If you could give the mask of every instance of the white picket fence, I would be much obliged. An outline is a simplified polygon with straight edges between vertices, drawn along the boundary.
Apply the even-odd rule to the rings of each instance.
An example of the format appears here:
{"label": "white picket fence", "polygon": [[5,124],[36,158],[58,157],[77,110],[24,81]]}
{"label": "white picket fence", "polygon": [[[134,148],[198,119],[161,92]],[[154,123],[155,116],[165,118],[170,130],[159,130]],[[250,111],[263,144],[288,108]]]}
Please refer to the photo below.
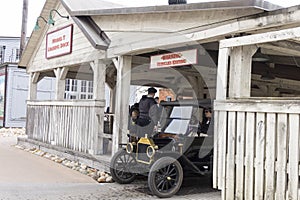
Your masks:
{"label": "white picket fence", "polygon": [[32,139],[46,143],[55,145],[78,151],[87,153],[95,148],[94,144],[98,144],[98,139],[97,137],[103,128],[103,114],[104,116],[103,107],[103,102],[91,101],[31,101],[27,103],[27,120],[26,133],[30,139]]}
{"label": "white picket fence", "polygon": [[299,173],[299,137],[300,99],[290,100],[286,99],[276,100],[270,98],[266,100],[251,99],[216,101],[214,107],[215,130],[214,166],[214,170],[213,187],[222,190],[222,199],[232,200],[234,199],[245,200],[256,199],[254,200],[271,199],[283,200],[288,199],[298,199]]}

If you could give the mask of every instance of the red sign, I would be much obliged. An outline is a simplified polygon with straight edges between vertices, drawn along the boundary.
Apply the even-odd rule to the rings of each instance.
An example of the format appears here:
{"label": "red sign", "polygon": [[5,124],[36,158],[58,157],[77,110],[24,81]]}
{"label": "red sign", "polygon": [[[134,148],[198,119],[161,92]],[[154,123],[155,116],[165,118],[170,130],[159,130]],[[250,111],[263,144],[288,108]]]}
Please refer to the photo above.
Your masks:
{"label": "red sign", "polygon": [[189,50],[180,52],[176,52],[165,54],[153,56],[151,56],[151,60],[150,67],[152,69],[166,67],[170,67],[187,65],[192,64],[197,64],[197,49],[192,49],[194,50]]}
{"label": "red sign", "polygon": [[73,24],[67,26],[54,31],[47,34],[46,43],[46,57],[47,59],[64,55],[70,54],[72,51]]}

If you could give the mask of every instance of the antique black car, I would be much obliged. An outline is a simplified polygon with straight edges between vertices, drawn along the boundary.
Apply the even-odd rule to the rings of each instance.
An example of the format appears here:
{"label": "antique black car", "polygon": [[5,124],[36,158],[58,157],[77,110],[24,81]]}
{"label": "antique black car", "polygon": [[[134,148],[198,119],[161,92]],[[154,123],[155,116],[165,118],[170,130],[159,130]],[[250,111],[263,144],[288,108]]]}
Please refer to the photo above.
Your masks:
{"label": "antique black car", "polygon": [[178,192],[182,184],[184,176],[194,174],[200,176],[212,174],[213,138],[213,126],[211,122],[207,134],[201,133],[201,122],[205,121],[205,117],[204,110],[212,105],[210,100],[183,100],[181,101],[160,103],[163,107],[160,121],[162,129],[150,136],[146,135],[143,137],[137,137],[130,135],[126,148],[119,150],[113,157],[110,164],[110,171],[112,176],[115,181],[121,184],[128,184],[135,180],[137,174],[142,174],[148,176],[148,184],[149,188],[154,195],[164,198],[170,197]]}

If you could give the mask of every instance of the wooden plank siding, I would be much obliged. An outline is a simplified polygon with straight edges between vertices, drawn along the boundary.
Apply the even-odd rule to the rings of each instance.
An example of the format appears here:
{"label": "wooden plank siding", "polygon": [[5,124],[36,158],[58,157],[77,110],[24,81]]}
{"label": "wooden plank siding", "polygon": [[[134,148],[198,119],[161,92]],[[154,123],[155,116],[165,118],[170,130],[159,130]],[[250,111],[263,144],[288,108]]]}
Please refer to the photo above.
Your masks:
{"label": "wooden plank siding", "polygon": [[255,113],[247,112],[245,122],[246,120],[246,139],[244,145],[245,143],[245,180],[243,185],[244,187],[244,199],[253,199],[254,191],[253,193],[254,185],[254,156],[255,134]]}
{"label": "wooden plank siding", "polygon": [[[54,15],[55,25],[48,26],[47,33],[51,32],[63,27],[73,24],[73,33],[72,37],[73,37],[72,53],[67,56],[61,56],[49,59],[46,59],[45,55],[46,47],[46,38],[47,36],[46,31],[39,43],[38,47],[35,51],[35,56],[32,56],[33,59],[31,61],[30,68],[28,68],[28,72],[43,71],[51,70],[60,67],[78,65],[78,63],[88,63],[97,59],[105,57],[105,52],[94,48],[79,28],[72,19],[72,17],[69,18],[69,20],[59,17],[54,11],[53,13]],[[57,9],[60,14],[64,16],[68,16],[69,15],[65,9],[61,4]]]}
{"label": "wooden plank siding", "polygon": [[228,137],[227,143],[228,141],[227,149],[226,168],[226,175],[229,175],[225,177],[226,183],[226,200],[230,200],[234,199],[235,189],[235,180],[236,174],[235,176],[236,171],[235,166],[235,152],[236,132],[236,113],[234,112],[228,112],[228,120],[227,139]]}
{"label": "wooden plank siding", "polygon": [[257,113],[256,116],[256,130],[255,135],[256,133],[255,147],[255,151],[254,164],[255,168],[254,181],[255,182],[254,187],[254,199],[257,200],[262,200],[264,196],[263,197],[264,189],[264,168],[265,148],[265,128],[266,124],[265,119],[265,113]]}
{"label": "wooden plank siding", "polygon": [[245,112],[237,112],[237,120],[236,136],[237,134],[236,141],[236,177],[235,182],[236,184],[235,199],[239,200],[243,200],[244,190],[244,186],[243,188],[244,182],[244,157],[245,159],[244,153],[244,149],[245,143],[244,145],[245,139]]}
{"label": "wooden plank siding", "polygon": [[95,127],[103,127],[101,126],[94,126],[99,122],[97,114],[99,107],[103,107],[102,105],[92,104],[88,105],[84,103],[75,105],[69,102],[65,103],[61,102],[61,105],[48,103],[34,103],[28,102],[27,111],[27,118],[31,120],[27,121],[26,131],[28,138],[70,149],[86,153],[89,153],[93,148],[94,140],[93,136],[95,132],[98,132],[98,136],[101,136],[101,130],[96,130]]}
{"label": "wooden plank siding", "polygon": [[289,134],[289,144],[288,169],[288,197],[286,197],[290,200],[293,200],[298,199],[299,175],[298,177],[299,169],[299,119],[299,115],[297,114],[290,114],[289,117],[289,128],[288,126]]}
{"label": "wooden plank siding", "polygon": [[[217,168],[214,177],[214,187],[222,190],[222,199],[274,199],[278,200],[293,199],[298,199],[299,191],[299,150],[300,146],[299,141],[300,125],[300,99],[291,100],[279,100],[271,99],[262,101],[255,99],[244,99],[240,100],[216,100],[214,106],[214,110],[217,127],[216,139],[217,149],[214,153]],[[227,140],[221,139],[226,136]],[[226,149],[225,153],[220,150]]]}

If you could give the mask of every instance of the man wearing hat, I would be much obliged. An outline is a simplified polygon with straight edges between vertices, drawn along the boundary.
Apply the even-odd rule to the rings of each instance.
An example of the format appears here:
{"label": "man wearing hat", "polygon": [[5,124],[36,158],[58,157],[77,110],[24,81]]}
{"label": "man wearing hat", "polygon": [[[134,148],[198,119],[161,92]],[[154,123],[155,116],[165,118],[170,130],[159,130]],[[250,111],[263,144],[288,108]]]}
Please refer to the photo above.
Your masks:
{"label": "man wearing hat", "polygon": [[149,90],[147,95],[143,95],[139,103],[139,118],[137,122],[137,124],[142,128],[139,128],[138,133],[138,137],[144,137],[147,133],[150,137],[153,133],[153,131],[157,124],[158,120],[158,108],[156,104],[157,104],[154,98],[155,94],[157,91],[155,88],[151,87],[147,89]]}

